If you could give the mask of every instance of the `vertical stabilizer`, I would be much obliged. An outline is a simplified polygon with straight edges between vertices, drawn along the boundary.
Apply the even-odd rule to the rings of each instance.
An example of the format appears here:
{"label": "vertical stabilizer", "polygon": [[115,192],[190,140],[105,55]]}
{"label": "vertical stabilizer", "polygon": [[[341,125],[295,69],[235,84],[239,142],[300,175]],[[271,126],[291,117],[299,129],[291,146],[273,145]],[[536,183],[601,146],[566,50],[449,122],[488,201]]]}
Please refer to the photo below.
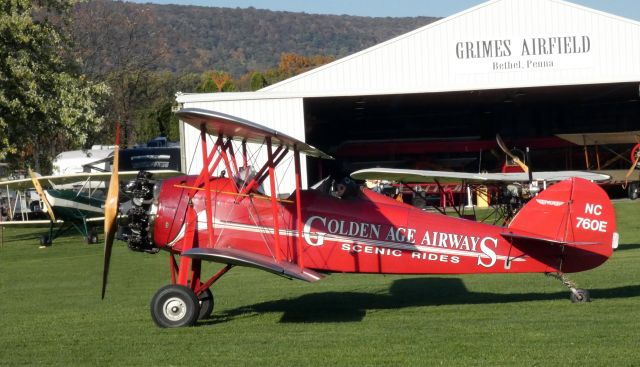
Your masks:
{"label": "vertical stabilizer", "polygon": [[597,266],[611,256],[614,244],[617,244],[615,213],[613,206],[606,193],[597,185],[589,181],[578,178],[573,178],[558,183],[550,187],[528,202],[518,213],[508,226],[509,230],[516,234],[538,238],[544,242],[564,247],[562,258],[562,271],[570,272],[584,270]]}

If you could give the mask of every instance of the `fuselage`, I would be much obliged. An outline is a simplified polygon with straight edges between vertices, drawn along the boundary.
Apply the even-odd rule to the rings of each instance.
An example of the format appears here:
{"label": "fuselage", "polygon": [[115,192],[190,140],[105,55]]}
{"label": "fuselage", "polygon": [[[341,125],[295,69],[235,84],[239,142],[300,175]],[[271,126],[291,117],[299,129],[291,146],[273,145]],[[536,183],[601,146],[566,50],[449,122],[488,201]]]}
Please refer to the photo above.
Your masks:
{"label": "fuselage", "polygon": [[[612,249],[591,247],[588,251],[539,243],[528,233],[520,233],[516,230],[427,212],[399,202],[369,190],[362,191],[358,198],[344,200],[316,190],[305,190],[301,192],[302,222],[302,235],[298,236],[295,196],[277,202],[280,244],[280,257],[283,261],[300,262],[307,268],[328,272],[386,273],[397,274],[455,274],[470,273],[582,271],[598,266],[610,256]],[[234,248],[275,258],[277,249],[274,230],[275,224],[270,198],[258,195],[239,196],[232,180],[228,178],[211,178],[213,241],[209,243],[209,235],[203,190],[198,190],[193,199],[193,206],[197,215],[197,247]],[[163,181],[153,211],[151,235],[155,246],[176,253],[181,253],[186,232],[185,215],[188,205],[187,194],[196,177],[184,176]],[[297,254],[297,241],[301,241],[302,254]],[[516,240],[514,234],[523,236]]]}
{"label": "fuselage", "polygon": [[101,217],[104,215],[104,211],[102,207],[104,206],[104,200],[81,195],[77,191],[71,190],[45,190],[44,192],[48,200],[51,205],[55,215],[60,218],[67,218],[67,220],[80,220],[88,218]]}

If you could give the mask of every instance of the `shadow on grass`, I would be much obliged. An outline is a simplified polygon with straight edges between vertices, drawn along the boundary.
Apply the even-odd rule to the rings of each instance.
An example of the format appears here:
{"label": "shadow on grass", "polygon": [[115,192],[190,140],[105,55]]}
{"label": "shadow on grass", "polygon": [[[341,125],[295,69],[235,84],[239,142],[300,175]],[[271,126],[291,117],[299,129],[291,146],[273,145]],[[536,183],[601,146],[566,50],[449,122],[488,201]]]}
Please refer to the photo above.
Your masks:
{"label": "shadow on grass", "polygon": [[616,252],[619,251],[632,250],[640,248],[640,244],[621,244],[616,251]]}
{"label": "shadow on grass", "polygon": [[32,239],[36,242],[39,242],[40,237],[44,234],[48,234],[48,228],[42,229],[38,228],[34,228],[31,232],[20,232],[5,230],[4,234],[0,232],[1,239],[4,243],[9,244],[16,242],[21,242]]}
{"label": "shadow on grass", "polygon": [[[368,310],[385,309],[399,309],[404,307],[504,303],[566,299],[569,303],[569,291],[549,293],[516,293],[508,294],[473,292],[467,290],[462,280],[454,278],[415,278],[397,280],[391,286],[388,294],[381,294],[350,292],[331,292],[307,294],[296,298],[271,301],[237,308],[214,314],[211,319],[202,322],[201,325],[214,324],[263,313],[276,312],[284,314],[279,322],[321,323],[326,322],[356,322],[362,320]],[[640,296],[640,285],[605,289],[595,289],[589,290],[593,299],[603,299],[624,298]]]}

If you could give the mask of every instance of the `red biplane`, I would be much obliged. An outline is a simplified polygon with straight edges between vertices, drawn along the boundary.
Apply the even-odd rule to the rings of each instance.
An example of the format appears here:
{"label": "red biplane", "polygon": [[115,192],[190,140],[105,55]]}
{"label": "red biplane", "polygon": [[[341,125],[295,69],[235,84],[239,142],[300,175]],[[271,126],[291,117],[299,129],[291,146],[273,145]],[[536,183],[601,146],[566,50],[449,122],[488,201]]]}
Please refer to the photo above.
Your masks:
{"label": "red biplane", "polygon": [[[572,301],[589,301],[588,292],[577,288],[564,274],[596,268],[608,259],[617,243],[614,208],[603,190],[585,179],[572,178],[553,185],[528,203],[505,228],[426,212],[366,189],[355,189],[350,197],[337,198],[322,186],[303,191],[300,174],[300,154],[320,158],[332,158],[310,145],[271,129],[236,117],[201,109],[184,109],[177,112],[178,118],[201,130],[201,152],[204,164],[199,175],[170,178],[160,182],[144,172],[128,187],[134,197],[134,208],[129,211],[127,239],[130,249],[152,253],[164,250],[170,254],[171,284],[159,289],[151,301],[151,316],[159,327],[176,327],[192,325],[199,319],[209,317],[213,309],[212,285],[234,266],[253,267],[285,277],[314,282],[333,272],[394,274],[539,273],[553,274],[570,288]],[[105,210],[105,257],[102,294],[104,298],[115,225],[118,185],[115,171]],[[287,197],[276,196],[275,168],[291,152],[295,169],[295,191]],[[248,175],[247,143],[261,143],[267,154],[266,162],[254,174]],[[203,260],[226,264],[216,274],[204,275],[201,267]],[[263,182],[268,188],[269,197],[261,189]]]}

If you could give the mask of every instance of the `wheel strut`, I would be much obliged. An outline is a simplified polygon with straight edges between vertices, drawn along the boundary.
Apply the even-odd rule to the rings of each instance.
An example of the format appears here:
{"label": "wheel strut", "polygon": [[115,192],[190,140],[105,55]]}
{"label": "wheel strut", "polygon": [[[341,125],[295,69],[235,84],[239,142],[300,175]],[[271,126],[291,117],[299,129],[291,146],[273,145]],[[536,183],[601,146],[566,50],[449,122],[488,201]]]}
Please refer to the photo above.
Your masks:
{"label": "wheel strut", "polygon": [[553,273],[545,273],[546,276],[549,276],[561,281],[563,285],[570,289],[571,294],[570,297],[571,301],[575,303],[586,302],[590,302],[591,300],[588,291],[583,289],[577,288],[576,283],[569,279],[564,273],[560,272],[555,272]]}

